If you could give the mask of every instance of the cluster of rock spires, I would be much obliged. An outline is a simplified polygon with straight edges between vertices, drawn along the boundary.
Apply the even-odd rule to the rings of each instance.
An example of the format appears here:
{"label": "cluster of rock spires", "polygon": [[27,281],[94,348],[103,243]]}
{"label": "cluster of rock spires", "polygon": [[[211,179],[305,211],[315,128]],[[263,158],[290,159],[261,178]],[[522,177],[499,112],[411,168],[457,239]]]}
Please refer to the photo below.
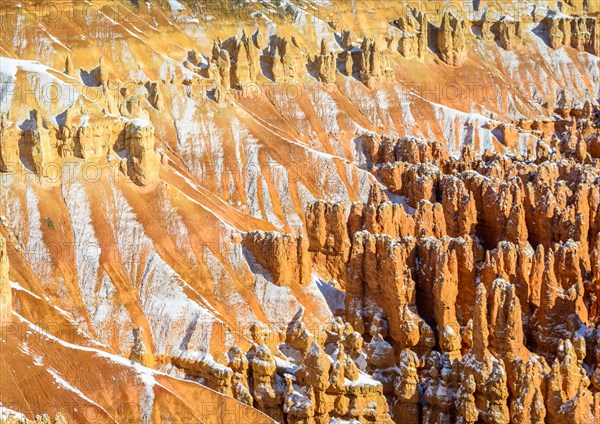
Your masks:
{"label": "cluster of rock spires", "polygon": [[[161,111],[165,105],[160,83],[155,81],[140,83],[112,81],[101,57],[99,66],[90,73],[96,82],[98,91],[97,103],[106,116],[99,118],[92,118],[93,112],[78,102],[56,117],[56,124],[53,124],[37,110],[31,110],[29,119],[19,126],[11,122],[9,113],[0,115],[0,172],[9,173],[17,173],[24,169],[34,173],[41,184],[55,184],[60,182],[64,162],[74,159],[82,159],[86,162],[96,163],[109,158],[113,150],[125,157],[120,165],[120,170],[138,185],[148,185],[157,181],[161,162],[166,163],[166,155],[155,152],[155,140],[154,127],[149,118],[148,111],[143,109],[142,102],[147,101],[152,108]],[[73,77],[76,73],[70,54],[65,61],[65,74]]]}
{"label": "cluster of rock spires", "polygon": [[556,49],[565,46],[570,46],[580,51],[585,51],[597,55],[600,50],[600,26],[597,17],[579,16],[571,16],[563,14],[559,12],[549,14],[546,18],[546,22],[548,27],[549,37],[551,47]]}
{"label": "cluster of rock spires", "polygon": [[398,43],[398,51],[406,59],[424,58],[428,48],[428,23],[425,13],[415,8],[407,8],[406,16],[402,16],[393,23],[402,31]]}
{"label": "cluster of rock spires", "polygon": [[[256,407],[281,423],[329,423],[332,418],[365,422],[392,423],[385,394],[390,392],[396,370],[393,347],[385,340],[387,324],[382,319],[371,327],[369,342],[339,317],[321,328],[314,334],[309,331],[300,318],[295,320],[280,334],[273,334],[264,324],[253,327],[252,346],[247,353],[235,345],[228,353],[229,362],[225,365],[217,363],[206,353],[186,351],[170,359],[171,363],[184,372],[186,376],[200,382],[217,391],[232,396],[241,402]],[[295,351],[295,363],[290,362],[282,352]],[[269,340],[281,340],[273,350],[268,346]],[[372,378],[369,374],[386,378],[385,383]]]}
{"label": "cluster of rock spires", "polygon": [[8,125],[8,118],[2,115],[0,129],[0,172],[16,173],[23,169],[27,169],[38,177],[41,183],[58,183],[61,178],[63,162],[72,158],[79,158],[89,162],[95,162],[108,158],[111,150],[126,152],[127,157],[121,165],[123,172],[139,185],[147,185],[157,180],[161,161],[165,159],[155,151],[154,127],[149,120],[135,117],[121,120],[110,119],[88,122],[89,118],[73,107],[65,112],[64,123],[58,126],[51,126],[40,115],[37,110],[31,110],[28,126]]}
{"label": "cluster of rock spires", "polygon": [[66,424],[67,422],[62,414],[60,412],[55,415],[54,420],[51,419],[49,415],[46,414],[37,416],[32,420],[16,418],[16,417],[10,414],[4,422],[7,424]]}
{"label": "cluster of rock spires", "polygon": [[[199,60],[189,59],[186,63],[187,67],[208,79],[216,101],[224,102],[228,90],[242,90],[255,83],[260,72],[260,62],[265,64],[266,76],[276,82],[302,82],[306,76],[306,64],[314,68],[316,78],[323,83],[335,83],[339,72],[344,75],[356,78],[371,88],[379,83],[393,78],[393,70],[390,66],[390,55],[397,53],[409,60],[426,58],[430,43],[436,47],[439,58],[448,65],[459,67],[465,63],[469,49],[471,27],[480,28],[478,37],[485,41],[498,41],[503,48],[509,50],[518,48],[522,44],[523,26],[528,23],[542,22],[548,27],[551,47],[556,48],[570,45],[580,50],[598,54],[600,46],[600,35],[597,17],[584,15],[578,16],[569,16],[550,10],[546,16],[525,16],[521,21],[506,15],[498,20],[485,14],[481,20],[469,21],[462,17],[455,11],[444,11],[439,26],[433,25],[425,13],[407,5],[404,15],[393,21],[394,28],[400,30],[385,36],[365,36],[359,43],[355,43],[355,36],[351,31],[342,29],[336,37],[338,41],[338,49],[330,50],[322,39],[319,51],[314,57],[308,49],[301,47],[294,36],[290,39],[274,36],[266,44],[258,31],[249,38],[244,32],[241,38],[235,36],[223,42],[215,40],[209,67],[202,70]],[[197,58],[197,52],[190,52],[190,58]]]}
{"label": "cluster of rock spires", "polygon": [[378,186],[373,186],[367,203],[344,204],[319,201],[308,205],[306,213],[306,235],[248,232],[243,242],[278,285],[308,284],[305,270],[313,270],[334,280],[346,292],[344,321],[366,342],[389,346],[389,358],[372,369],[371,376],[381,383],[395,422],[534,423],[554,422],[591,423],[600,420],[600,332],[595,329],[600,319],[597,303],[600,280],[600,152],[597,145],[600,125],[598,110],[591,110],[561,124],[551,138],[540,140],[523,156],[495,153],[474,154],[469,146],[464,147],[460,159],[450,158],[442,143],[409,138],[393,139],[366,133],[363,142],[373,170],[389,193],[403,198],[407,204],[392,203]]}
{"label": "cluster of rock spires", "polygon": [[522,42],[522,22],[508,16],[505,16],[498,20],[493,20],[487,16],[481,21],[476,24],[481,26],[481,38],[485,41],[498,41],[501,46],[506,50],[515,50]]}
{"label": "cluster of rock spires", "polygon": [[[544,23],[548,29],[550,44],[553,48],[571,46],[597,55],[600,47],[599,19],[591,15],[572,16],[550,10],[545,16],[525,16],[522,21],[506,16],[498,20],[485,15],[482,20],[470,22],[450,11],[443,13],[439,27],[432,24],[425,13],[407,6],[405,15],[392,22],[397,30],[384,37],[365,36],[359,43],[351,31],[340,30],[337,50],[330,50],[323,39],[318,53],[314,56],[293,37],[289,39],[275,36],[266,43],[259,31],[250,36],[232,37],[224,41],[215,40],[209,62],[206,67],[197,52],[190,51],[184,66],[192,72],[180,81],[148,81],[134,85],[114,81],[101,57],[98,67],[88,72],[100,91],[98,102],[104,112],[120,118],[89,119],[83,107],[76,105],[65,111],[58,124],[52,125],[37,110],[32,110],[30,118],[21,128],[10,124],[8,116],[3,116],[0,125],[0,172],[15,172],[23,166],[46,182],[60,181],[62,159],[73,157],[93,161],[107,157],[112,149],[127,151],[128,159],[121,164],[121,170],[139,185],[147,185],[157,180],[161,159],[154,150],[152,127],[143,103],[159,111],[164,108],[164,92],[166,84],[180,83],[189,88],[186,92],[191,96],[205,93],[219,103],[225,103],[229,91],[250,89],[257,81],[264,64],[265,76],[278,83],[304,82],[307,66],[314,69],[316,78],[323,83],[334,84],[338,73],[358,79],[371,88],[394,77],[390,60],[393,54],[399,54],[407,59],[423,59],[427,54],[430,44],[435,45],[440,59],[451,66],[461,66],[465,63],[469,49],[471,26],[480,28],[480,37],[485,41],[497,40],[504,49],[516,49],[521,43],[524,25],[530,21]],[[77,70],[71,56],[66,56],[65,75],[76,76]]]}

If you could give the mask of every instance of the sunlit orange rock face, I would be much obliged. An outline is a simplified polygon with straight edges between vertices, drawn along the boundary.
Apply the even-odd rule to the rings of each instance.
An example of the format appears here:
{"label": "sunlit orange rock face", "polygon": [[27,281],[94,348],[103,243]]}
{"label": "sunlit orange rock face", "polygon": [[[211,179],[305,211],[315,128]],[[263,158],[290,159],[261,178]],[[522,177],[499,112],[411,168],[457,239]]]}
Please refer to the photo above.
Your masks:
{"label": "sunlit orange rock face", "polygon": [[11,320],[12,300],[12,296],[9,278],[9,261],[6,248],[6,241],[4,238],[0,238],[0,322],[5,323],[9,323]]}
{"label": "sunlit orange rock face", "polygon": [[[387,319],[390,339],[401,356],[413,351],[422,363],[422,374],[412,377],[409,370],[400,371],[398,378],[416,378],[425,384],[425,406],[410,413],[397,411],[395,418],[401,422],[436,421],[443,415],[475,422],[483,417],[490,422],[544,422],[566,419],[576,422],[594,422],[594,387],[588,382],[592,375],[584,368],[596,361],[587,356],[587,349],[596,342],[594,330],[596,294],[593,281],[597,280],[598,198],[598,185],[597,164],[583,164],[558,149],[561,160],[541,162],[495,154],[472,160],[445,159],[432,166],[439,175],[428,190],[415,192],[398,183],[390,193],[402,195],[417,208],[411,216],[402,209],[397,213],[393,204],[373,185],[367,204],[353,207],[348,219],[348,229],[353,232],[346,281],[346,318],[354,327],[366,332],[383,316]],[[327,225],[307,223],[310,238],[322,238],[324,228],[345,228],[333,219]],[[554,200],[564,188],[563,206],[540,200],[539,190]],[[397,149],[414,141],[396,140]],[[320,210],[329,210],[340,205],[319,205]],[[409,169],[410,163],[406,162],[399,169]],[[397,400],[401,405],[418,403]],[[448,235],[448,222],[454,237]]]}
{"label": "sunlit orange rock face", "polygon": [[290,0],[285,2],[175,1],[48,2],[7,0],[0,11],[0,422],[19,423],[426,423],[600,423],[600,58],[600,4],[592,1],[548,1],[412,2]]}

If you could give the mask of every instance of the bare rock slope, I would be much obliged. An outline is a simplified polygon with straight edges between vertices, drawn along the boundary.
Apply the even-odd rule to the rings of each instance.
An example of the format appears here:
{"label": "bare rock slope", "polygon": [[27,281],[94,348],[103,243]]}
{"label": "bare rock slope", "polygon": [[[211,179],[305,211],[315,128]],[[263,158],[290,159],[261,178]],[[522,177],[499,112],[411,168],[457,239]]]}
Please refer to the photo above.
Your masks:
{"label": "bare rock slope", "polygon": [[593,1],[549,1],[411,2],[290,0],[285,2],[173,1],[42,2],[6,0],[0,8],[0,320],[0,422],[45,422],[364,423],[600,423],[600,108],[600,7]]}

